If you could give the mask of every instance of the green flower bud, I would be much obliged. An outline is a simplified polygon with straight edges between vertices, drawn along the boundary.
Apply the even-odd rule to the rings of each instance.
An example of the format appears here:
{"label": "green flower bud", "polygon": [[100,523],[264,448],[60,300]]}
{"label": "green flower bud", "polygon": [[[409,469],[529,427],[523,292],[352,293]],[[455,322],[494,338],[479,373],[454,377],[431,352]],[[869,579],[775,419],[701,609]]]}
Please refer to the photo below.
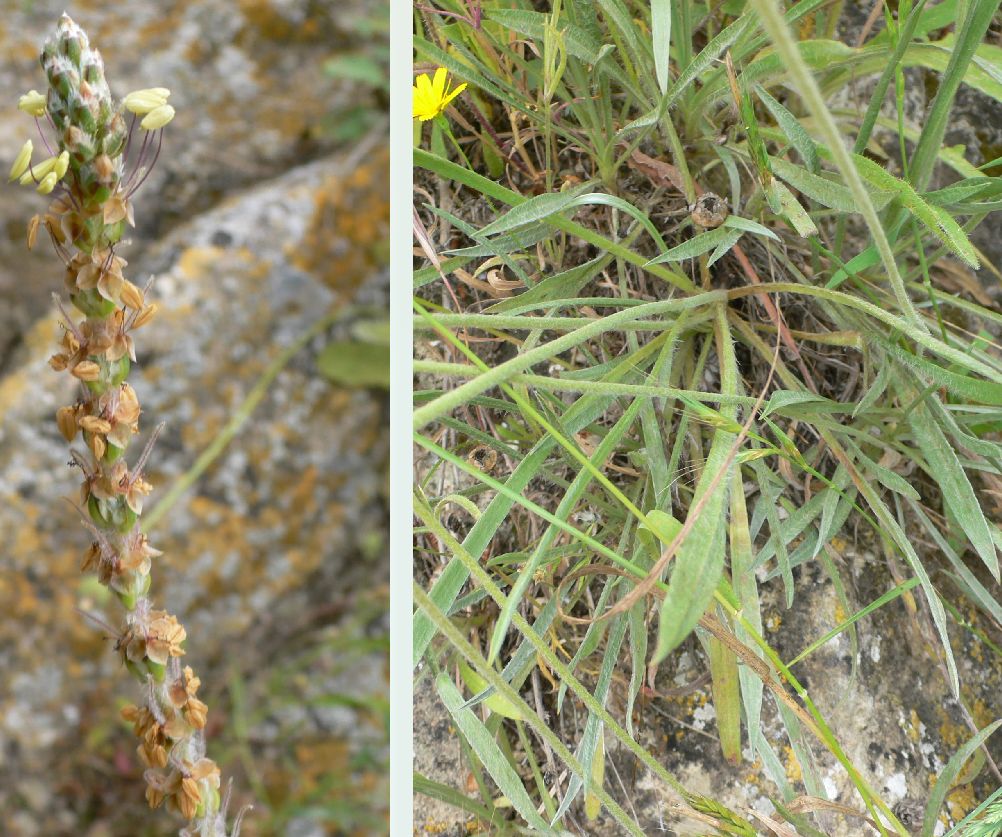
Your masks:
{"label": "green flower bud", "polygon": [[[101,367],[101,376],[96,380],[86,382],[87,387],[96,394],[102,394],[112,388],[120,385],[128,375],[131,365],[130,358],[126,355],[114,361],[107,361],[99,356],[89,358]],[[129,521],[127,526],[120,531],[128,531],[133,521]],[[130,510],[133,520],[136,514]],[[110,524],[118,526],[117,520]],[[117,306],[112,302],[112,311]]]}
{"label": "green flower bud", "polygon": [[80,67],[81,51],[82,47],[80,38],[69,34],[62,39],[60,44],[61,52],[70,59],[73,64]]}
{"label": "green flower bud", "polygon": [[72,294],[70,298],[73,305],[84,314],[89,317],[100,318],[106,317],[114,311],[117,306],[114,302],[103,298],[96,289],[92,289]]}
{"label": "green flower bud", "polygon": [[125,666],[130,673],[139,680],[145,681],[147,674],[147,670],[144,663],[137,663],[129,659],[125,659]]}
{"label": "green flower bud", "polygon": [[88,496],[88,512],[93,522],[102,527],[107,527],[107,523],[102,514],[99,502],[92,494]]}

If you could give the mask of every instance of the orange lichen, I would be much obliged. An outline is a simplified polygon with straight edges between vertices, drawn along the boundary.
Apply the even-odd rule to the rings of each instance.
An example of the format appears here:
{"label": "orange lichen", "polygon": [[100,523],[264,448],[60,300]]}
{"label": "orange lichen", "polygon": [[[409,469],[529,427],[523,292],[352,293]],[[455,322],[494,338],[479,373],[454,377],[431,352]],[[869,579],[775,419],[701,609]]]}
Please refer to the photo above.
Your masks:
{"label": "orange lichen", "polygon": [[314,274],[330,288],[348,296],[374,270],[386,264],[389,226],[388,149],[384,147],[374,151],[370,157],[345,176],[329,178],[318,187],[314,196],[314,212],[301,245],[289,249],[289,253],[297,267]]}

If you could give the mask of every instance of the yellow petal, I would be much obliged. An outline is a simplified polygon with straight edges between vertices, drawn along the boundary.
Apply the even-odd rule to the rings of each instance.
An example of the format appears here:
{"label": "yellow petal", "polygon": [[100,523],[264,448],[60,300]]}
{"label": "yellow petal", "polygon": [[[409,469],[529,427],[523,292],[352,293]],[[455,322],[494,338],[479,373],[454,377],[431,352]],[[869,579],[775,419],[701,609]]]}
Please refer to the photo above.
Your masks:
{"label": "yellow petal", "polygon": [[466,89],[468,83],[462,83],[447,95],[442,101],[441,106],[442,110],[455,98]]}
{"label": "yellow petal", "polygon": [[436,70],[432,86],[434,92],[437,99],[441,99],[444,95],[447,79],[447,70],[441,67]]}

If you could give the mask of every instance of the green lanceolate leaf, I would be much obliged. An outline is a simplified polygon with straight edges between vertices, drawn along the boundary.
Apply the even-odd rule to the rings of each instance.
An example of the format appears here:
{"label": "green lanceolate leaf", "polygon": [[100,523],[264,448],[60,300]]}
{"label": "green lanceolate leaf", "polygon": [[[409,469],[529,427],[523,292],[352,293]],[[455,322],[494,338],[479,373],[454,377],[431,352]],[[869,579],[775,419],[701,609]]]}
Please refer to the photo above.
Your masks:
{"label": "green lanceolate leaf", "polygon": [[802,237],[817,236],[818,230],[810,216],[786,185],[778,180],[772,180],[765,189],[770,203],[770,207],[779,206],[774,211],[779,215],[785,215],[797,233]]}
{"label": "green lanceolate leaf", "polygon": [[457,726],[461,731],[482,765],[518,813],[532,827],[548,834],[553,833],[545,821],[540,817],[521,780],[491,734],[471,709],[463,709],[464,699],[447,673],[443,671],[436,677],[436,687],[443,702]]}
{"label": "green lanceolate leaf", "polygon": [[723,242],[732,239],[734,230],[722,226],[715,229],[701,233],[651,260],[648,264],[657,264],[667,262],[676,262],[697,257],[711,251]]}
{"label": "green lanceolate leaf", "polygon": [[732,764],[737,764],[741,758],[741,747],[740,722],[741,708],[738,671],[738,662],[734,652],[716,637],[710,636],[708,640],[713,702],[716,715],[718,737],[724,757]]}
{"label": "green lanceolate leaf", "polygon": [[[841,212],[858,213],[858,206],[851,192],[847,187],[824,174],[812,173],[802,167],[777,157],[770,157],[770,165],[775,175],[804,195],[825,207]],[[875,208],[882,209],[893,197],[892,193],[875,191],[870,193]]]}
{"label": "green lanceolate leaf", "polygon": [[666,512],[656,509],[652,509],[646,513],[646,523],[639,524],[637,528],[637,537],[654,560],[658,558],[664,548],[672,542],[682,528],[682,523]]}
{"label": "green lanceolate leaf", "polygon": [[333,382],[342,386],[358,388],[372,387],[389,389],[389,346],[371,342],[337,341],[327,345],[317,358],[318,369],[327,378]]}
{"label": "green lanceolate leaf", "polygon": [[671,33],[671,0],[651,0],[651,23],[652,47],[656,76],[660,92],[663,97],[667,92],[670,80],[669,73],[669,48]]}
{"label": "green lanceolate leaf", "polygon": [[977,497],[955,452],[927,406],[922,402],[912,412],[909,421],[913,436],[927,461],[930,477],[939,485],[946,508],[956,520],[970,541],[971,545],[997,581],[999,580],[999,563],[992,535]]}
{"label": "green lanceolate leaf", "polygon": [[870,184],[880,190],[893,193],[905,208],[956,255],[974,269],[978,269],[980,265],[976,252],[959,224],[941,208],[930,205],[906,182],[895,177],[875,162],[859,154],[853,154],[853,160],[861,176]]}
{"label": "green lanceolate leaf", "polygon": [[[719,426],[714,432],[708,456],[695,492],[689,515],[697,514],[687,536],[678,549],[659,619],[657,644],[651,660],[656,663],[664,659],[693,630],[712,599],[723,572],[725,547],[726,504],[733,464],[730,453],[736,435]],[[722,308],[717,317],[717,342],[722,356],[720,364],[724,393],[734,394],[736,385],[736,367],[730,333]],[[727,420],[735,421],[735,407],[726,405],[721,411]],[[695,512],[698,503],[702,507]]]}
{"label": "green lanceolate leaf", "polygon": [[802,123],[784,106],[774,98],[760,85],[756,85],[755,90],[757,95],[766,106],[794,147],[800,154],[809,172],[813,173],[817,171],[819,163],[818,157],[817,144],[803,127]]}
{"label": "green lanceolate leaf", "polygon": [[495,693],[488,685],[486,681],[465,662],[461,662],[459,666],[460,675],[466,685],[475,696],[462,705],[464,709],[471,708],[481,703],[491,711],[508,719],[519,720],[523,717],[518,706],[510,702],[502,695]]}

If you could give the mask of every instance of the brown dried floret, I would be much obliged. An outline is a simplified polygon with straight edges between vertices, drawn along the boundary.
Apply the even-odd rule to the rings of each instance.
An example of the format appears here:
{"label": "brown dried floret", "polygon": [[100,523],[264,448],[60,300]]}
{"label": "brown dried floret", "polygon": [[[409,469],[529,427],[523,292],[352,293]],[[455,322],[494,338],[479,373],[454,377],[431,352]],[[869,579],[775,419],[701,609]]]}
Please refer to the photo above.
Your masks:
{"label": "brown dried floret", "polygon": [[89,360],[87,361],[82,361],[74,366],[72,370],[72,374],[79,379],[83,381],[96,381],[100,376],[100,368],[98,364]]}
{"label": "brown dried floret", "polygon": [[61,433],[67,442],[72,442],[76,436],[78,431],[77,416],[77,408],[74,406],[63,406],[57,412],[57,424]]}

